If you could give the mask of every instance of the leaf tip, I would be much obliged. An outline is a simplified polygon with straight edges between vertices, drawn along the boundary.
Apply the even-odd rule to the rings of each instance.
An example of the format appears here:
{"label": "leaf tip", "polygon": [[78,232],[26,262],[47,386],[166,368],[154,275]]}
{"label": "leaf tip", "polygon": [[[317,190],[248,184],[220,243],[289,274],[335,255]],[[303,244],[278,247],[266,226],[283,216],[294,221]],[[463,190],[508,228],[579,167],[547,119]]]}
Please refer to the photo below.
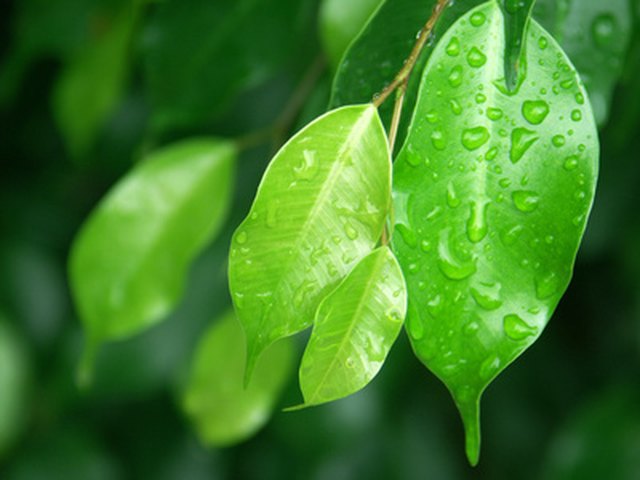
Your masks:
{"label": "leaf tip", "polygon": [[463,399],[455,399],[462,418],[465,434],[465,445],[466,455],[470,465],[475,468],[478,465],[480,456],[481,435],[480,422],[480,394],[472,397],[468,397],[461,401]]}
{"label": "leaf tip", "polygon": [[289,407],[283,408],[282,411],[287,413],[292,412],[294,412],[306,409],[310,407],[311,405],[304,403],[300,404]]}

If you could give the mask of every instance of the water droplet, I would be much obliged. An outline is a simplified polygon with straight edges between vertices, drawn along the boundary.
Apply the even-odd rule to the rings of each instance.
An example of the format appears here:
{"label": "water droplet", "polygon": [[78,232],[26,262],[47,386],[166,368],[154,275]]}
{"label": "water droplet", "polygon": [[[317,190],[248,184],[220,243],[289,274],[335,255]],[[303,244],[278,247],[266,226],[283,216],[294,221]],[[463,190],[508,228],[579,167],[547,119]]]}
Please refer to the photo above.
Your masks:
{"label": "water droplet", "polygon": [[571,114],[571,118],[572,120],[577,122],[582,120],[582,113],[580,110],[576,109],[574,110],[573,110]]}
{"label": "water droplet", "polygon": [[404,319],[403,318],[403,317],[399,311],[395,309],[391,309],[393,310],[388,311],[386,315],[386,317],[390,322],[395,323],[402,323]]}
{"label": "water droplet", "polygon": [[414,263],[412,263],[408,265],[408,269],[409,273],[414,274],[418,272],[419,268],[418,264]]}
{"label": "water droplet", "polygon": [[431,251],[432,250],[432,246],[431,242],[425,239],[424,241],[423,239],[420,245],[422,251],[426,253]]}
{"label": "water droplet", "polygon": [[522,108],[522,113],[524,117],[530,124],[535,125],[539,125],[545,120],[549,113],[549,105],[545,101],[541,100],[536,100],[534,101],[524,101]]}
{"label": "water droplet", "polygon": [[531,191],[519,190],[512,193],[512,199],[514,204],[518,210],[525,213],[529,213],[534,211],[538,208],[540,199],[537,193]]}
{"label": "water droplet", "polygon": [[450,99],[450,104],[452,111],[455,115],[459,115],[462,113],[463,109],[461,105],[457,100],[453,99]]}
{"label": "water droplet", "polygon": [[408,319],[408,327],[409,333],[412,338],[417,341],[421,340],[424,336],[424,326],[421,319],[416,315],[410,315]]}
{"label": "water droplet", "polygon": [[481,284],[471,288],[471,292],[472,296],[478,305],[485,310],[492,311],[501,307],[503,303],[500,297],[500,284],[495,284],[491,285],[485,284]]}
{"label": "water droplet", "polygon": [[531,326],[516,314],[509,314],[504,317],[503,324],[504,331],[507,336],[513,340],[517,341],[521,341],[536,334],[538,330],[536,327]]}
{"label": "water droplet", "polygon": [[580,105],[582,105],[585,103],[585,99],[583,94],[579,92],[575,95],[576,102]]}
{"label": "water droplet", "polygon": [[481,365],[479,372],[480,377],[484,380],[488,380],[494,376],[498,371],[500,367],[500,360],[498,356],[494,354],[488,357]]}
{"label": "water droplet", "polygon": [[477,269],[475,259],[464,260],[458,259],[454,253],[449,237],[450,235],[450,230],[445,230],[442,235],[438,247],[438,253],[439,255],[438,264],[441,271],[445,276],[452,280],[462,280],[474,274]]}
{"label": "water droplet", "polygon": [[409,165],[413,167],[417,167],[421,165],[423,160],[421,155],[411,148],[408,148],[406,152],[406,160]]}
{"label": "water droplet", "polygon": [[474,243],[477,243],[483,240],[487,234],[488,228],[486,218],[486,210],[488,205],[481,202],[471,202],[470,216],[467,222],[467,235],[470,241]]}
{"label": "water droplet", "polygon": [[607,47],[612,42],[617,26],[617,22],[614,16],[610,14],[604,14],[597,17],[592,24],[592,34],[596,44],[600,47]]}
{"label": "water droplet", "polygon": [[441,151],[445,149],[446,147],[446,141],[444,137],[444,135],[442,131],[438,129],[437,129],[432,132],[432,133],[430,137],[433,145],[436,149]]}
{"label": "water droplet", "polygon": [[236,242],[241,245],[245,244],[248,238],[247,233],[244,231],[242,231],[238,233],[236,237]]}
{"label": "water droplet", "polygon": [[348,222],[347,221],[344,225],[344,229],[345,233],[350,240],[354,240],[357,239],[359,235],[357,230]]}
{"label": "water droplet", "polygon": [[482,94],[483,93],[479,93],[475,96],[475,100],[477,104],[481,104],[485,103],[487,99],[486,95]]}
{"label": "water droplet", "polygon": [[548,46],[548,41],[546,37],[542,36],[538,39],[538,45],[541,50],[545,50]]}
{"label": "water droplet", "polygon": [[476,12],[471,15],[470,20],[471,25],[475,26],[476,27],[482,26],[485,22],[486,21],[486,17],[484,13],[480,12]]}
{"label": "water droplet", "polygon": [[439,116],[437,112],[432,110],[425,115],[426,120],[430,123],[433,124],[437,123],[439,120]]}
{"label": "water droplet", "polygon": [[345,366],[349,369],[354,369],[355,367],[355,360],[351,356],[347,358],[345,362]]}
{"label": "water droplet", "polygon": [[399,232],[401,237],[406,245],[411,248],[417,248],[417,238],[415,232],[404,224],[397,224],[395,228]]}
{"label": "water droplet", "polygon": [[427,304],[427,309],[433,318],[437,318],[442,312],[444,305],[441,295],[437,294],[434,297],[430,298]]}
{"label": "water droplet", "polygon": [[461,65],[456,65],[451,71],[448,77],[449,84],[453,87],[457,87],[461,85],[463,80],[463,69]]}
{"label": "water droplet", "polygon": [[525,4],[525,0],[505,0],[505,8],[508,13],[513,14],[517,14],[520,9],[524,8]]}
{"label": "water droplet", "polygon": [[317,152],[310,150],[306,150],[306,148],[303,152],[303,158],[302,163],[298,166],[294,168],[294,176],[297,180],[308,181],[314,178],[319,170],[319,164],[315,157]]}
{"label": "water droplet", "polygon": [[566,158],[563,166],[565,170],[570,171],[574,170],[578,167],[579,163],[579,157],[576,155],[572,155]]}
{"label": "water droplet", "polygon": [[450,56],[458,56],[460,52],[460,43],[458,38],[454,36],[450,41],[446,48],[446,53]]}
{"label": "water droplet", "polygon": [[566,140],[564,136],[562,135],[557,135],[552,138],[552,143],[555,147],[559,148],[565,145],[566,144]]}
{"label": "water droplet", "polygon": [[520,235],[524,229],[522,225],[516,225],[510,229],[503,232],[501,236],[502,241],[506,246],[510,246],[514,245],[517,241]]}
{"label": "water droplet", "polygon": [[486,144],[490,137],[490,133],[486,128],[482,126],[478,126],[470,129],[465,129],[462,134],[462,144],[466,149],[471,151],[476,150]]}
{"label": "water droplet", "polygon": [[467,56],[467,61],[470,66],[474,68],[480,68],[486,64],[487,58],[477,47],[473,47],[469,52]]}
{"label": "water droplet", "polygon": [[313,292],[316,288],[315,282],[311,281],[305,281],[299,287],[294,294],[293,301],[294,306],[299,309],[303,306],[309,294]]}
{"label": "water droplet", "polygon": [[460,204],[461,202],[456,193],[455,188],[452,182],[449,182],[448,186],[447,187],[447,203],[450,208],[457,208]]}
{"label": "water droplet", "polygon": [[476,322],[471,321],[473,322],[470,322],[466,325],[465,326],[463,330],[464,333],[469,336],[474,335],[479,331],[480,327],[480,325]]}
{"label": "water droplet", "polygon": [[502,110],[498,108],[491,107],[487,109],[487,116],[490,120],[495,121],[500,120],[503,116],[504,115]]}
{"label": "water droplet", "polygon": [[486,153],[484,158],[488,161],[490,161],[494,160],[497,156],[499,151],[497,147],[491,147]]}
{"label": "water droplet", "polygon": [[498,183],[503,188],[507,188],[512,184],[511,179],[505,177],[505,178],[500,179]]}
{"label": "water droplet", "polygon": [[522,127],[513,129],[511,136],[510,160],[514,164],[520,161],[526,153],[540,138],[532,131]]}
{"label": "water droplet", "polygon": [[558,291],[559,287],[559,279],[555,273],[552,272],[536,280],[536,295],[538,299],[543,300],[548,298],[552,296]]}

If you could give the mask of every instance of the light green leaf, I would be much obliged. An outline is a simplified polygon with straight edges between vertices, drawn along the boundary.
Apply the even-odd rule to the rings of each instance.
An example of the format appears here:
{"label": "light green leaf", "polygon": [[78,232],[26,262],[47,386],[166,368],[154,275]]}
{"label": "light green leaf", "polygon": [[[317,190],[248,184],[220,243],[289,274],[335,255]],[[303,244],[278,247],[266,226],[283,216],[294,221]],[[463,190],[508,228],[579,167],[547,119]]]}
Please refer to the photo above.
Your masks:
{"label": "light green leaf", "polygon": [[81,230],[74,243],[70,258],[70,280],[76,305],[89,337],[89,354],[97,342],[131,336],[160,321],[175,305],[181,294],[187,271],[192,260],[219,230],[229,207],[233,179],[235,148],[231,143],[216,139],[196,139],[180,142],[152,154],[119,182],[100,203]]}
{"label": "light green leaf", "polygon": [[100,131],[122,95],[127,79],[129,67],[129,49],[139,10],[137,6],[125,5],[107,32],[94,43],[81,50],[75,59],[68,64],[59,77],[53,91],[53,111],[72,157],[81,158],[88,153]]}
{"label": "light green leaf", "polygon": [[27,356],[24,346],[15,333],[5,322],[4,318],[0,314],[0,457],[11,445],[23,426],[27,410],[26,405],[29,380],[29,373]]}
{"label": "light green leaf", "polygon": [[539,337],[570,281],[574,261],[594,196],[599,148],[595,122],[578,75],[556,42],[535,22],[531,21],[525,44],[526,77],[516,92],[508,92],[504,79],[505,30],[502,12],[495,1],[473,10],[454,25],[441,40],[425,70],[416,110],[405,144],[395,164],[394,179],[395,228],[392,245],[405,272],[410,299],[406,323],[416,355],[448,386],[461,412],[466,428],[468,457],[475,465],[479,454],[479,400],[487,384]]}
{"label": "light green leaf", "polygon": [[[505,73],[506,85],[510,91],[516,88],[520,71],[520,61],[523,43],[535,0],[500,0],[504,15],[505,23],[505,40],[506,50],[504,55],[505,63]],[[523,80],[527,72],[523,72],[519,79]]]}
{"label": "light green leaf", "polygon": [[379,240],[390,204],[391,167],[387,140],[375,107],[370,104],[340,108],[323,115],[299,132],[278,152],[265,173],[249,215],[235,232],[232,243],[229,272],[230,288],[239,318],[246,332],[248,345],[247,379],[259,354],[269,345],[279,339],[296,333],[311,325],[319,303],[357,263],[364,256],[368,254]]}
{"label": "light green leaf", "polygon": [[561,2],[554,0],[538,0],[533,15],[558,41],[580,73],[590,96],[595,116],[599,125],[603,125],[608,118],[610,105],[614,89],[621,76],[627,51],[631,38],[633,26],[633,16],[629,0],[565,0]]}
{"label": "light green leaf", "polygon": [[304,354],[300,369],[300,384],[306,406],[316,405],[345,397],[365,387],[378,373],[400,332],[406,312],[406,288],[401,270],[392,252],[385,246],[365,257],[332,293],[323,300],[317,311],[312,334]]}
{"label": "light green leaf", "polygon": [[291,372],[294,359],[294,351],[290,340],[278,342],[268,349],[257,364],[254,377],[245,389],[243,382],[246,357],[244,335],[235,314],[231,311],[213,325],[201,340],[194,357],[188,384],[183,395],[182,405],[184,410],[195,426],[203,443],[213,446],[228,446],[247,439],[263,427],[271,416],[276,402]]}
{"label": "light green leaf", "polygon": [[320,29],[321,39],[326,53],[334,66],[338,65],[346,49],[366,23],[369,18],[383,0],[323,0],[320,9]]}

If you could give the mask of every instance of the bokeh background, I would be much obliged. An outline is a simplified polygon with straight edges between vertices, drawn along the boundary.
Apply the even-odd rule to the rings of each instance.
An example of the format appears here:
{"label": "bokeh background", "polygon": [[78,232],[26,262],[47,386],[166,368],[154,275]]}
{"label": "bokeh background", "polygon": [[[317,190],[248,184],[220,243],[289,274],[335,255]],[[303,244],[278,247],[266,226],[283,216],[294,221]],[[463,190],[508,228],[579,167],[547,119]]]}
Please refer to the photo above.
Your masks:
{"label": "bokeh background", "polygon": [[[483,400],[483,446],[480,467],[471,470],[464,456],[462,427],[447,391],[415,358],[403,333],[380,374],[365,391],[333,404],[293,413],[281,413],[280,408],[300,402],[293,374],[270,422],[259,433],[236,446],[221,448],[203,445],[180,407],[179,395],[200,337],[230,307],[225,264],[232,231],[246,214],[273,149],[298,128],[327,108],[333,71],[342,49],[335,33],[318,27],[329,7],[316,0],[156,0],[0,0],[0,478],[12,480],[221,479],[630,479],[640,479],[640,82],[640,1],[606,2],[613,22],[586,34],[603,35],[614,46],[611,55],[619,55],[610,98],[598,98],[601,120],[601,174],[596,204],[570,288],[541,339],[491,385]],[[272,136],[244,150],[239,165],[233,206],[223,233],[205,249],[191,268],[186,292],[175,312],[159,325],[136,337],[104,346],[99,356],[92,388],[79,390],[74,375],[83,344],[83,332],[70,296],[65,263],[75,234],[99,199],[146,153],[177,140],[205,134],[241,139],[274,123],[280,127]],[[377,2],[357,1],[359,13],[345,13],[343,36],[355,35]]]}

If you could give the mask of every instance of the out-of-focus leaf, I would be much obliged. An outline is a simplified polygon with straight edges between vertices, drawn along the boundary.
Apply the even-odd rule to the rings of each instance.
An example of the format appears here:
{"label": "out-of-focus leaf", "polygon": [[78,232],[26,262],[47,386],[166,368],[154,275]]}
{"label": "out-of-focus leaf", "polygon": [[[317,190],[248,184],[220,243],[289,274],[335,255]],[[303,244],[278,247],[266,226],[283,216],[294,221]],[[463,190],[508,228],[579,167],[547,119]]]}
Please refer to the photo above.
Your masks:
{"label": "out-of-focus leaf", "polygon": [[635,385],[635,389],[618,388],[606,392],[582,407],[564,427],[560,429],[554,440],[550,443],[546,462],[539,477],[544,480],[566,480],[570,479],[593,480],[608,478],[619,480],[635,480],[640,478],[640,427],[640,393]]}
{"label": "out-of-focus leaf", "polygon": [[380,238],[390,204],[391,167],[386,136],[375,107],[369,104],[339,108],[320,117],[298,133],[278,152],[265,173],[250,212],[234,234],[230,257],[229,276],[230,288],[238,316],[247,336],[248,347],[247,378],[251,375],[253,365],[261,352],[278,339],[292,335],[311,325],[319,303],[357,263],[363,257],[369,253]]}
{"label": "out-of-focus leaf", "polygon": [[152,124],[158,130],[189,126],[209,120],[222,111],[238,92],[268,79],[300,50],[311,24],[315,0],[283,0],[276,2],[269,0],[181,0],[163,2],[157,6],[156,14],[148,22],[144,38],[145,69],[147,85],[153,109]]}
{"label": "out-of-focus leaf", "polygon": [[479,399],[488,384],[539,337],[569,283],[577,251],[593,201],[598,165],[599,148],[595,122],[579,77],[557,43],[535,22],[531,22],[525,45],[527,67],[525,80],[516,92],[508,92],[504,79],[505,33],[503,15],[496,2],[489,2],[466,15],[449,30],[431,57],[423,75],[419,99],[406,142],[396,162],[394,174],[395,223],[393,246],[406,276],[410,300],[407,323],[413,346],[419,358],[448,386],[464,419],[467,436],[467,453],[472,464],[477,462],[479,453]]}
{"label": "out-of-focus leaf", "polygon": [[323,0],[320,11],[320,32],[325,51],[333,65],[337,67],[344,53],[350,44],[364,26],[369,18],[383,0]]}
{"label": "out-of-focus leaf", "polygon": [[24,425],[28,404],[27,392],[29,381],[29,370],[27,354],[25,347],[21,340],[0,314],[0,458],[12,444]]}
{"label": "out-of-focus leaf", "polygon": [[538,0],[535,7],[534,16],[553,36],[563,48],[581,75],[590,97],[597,123],[602,126],[608,119],[613,90],[623,71],[624,62],[632,31],[633,18],[629,0],[567,0],[563,1],[549,0]]}
{"label": "out-of-focus leaf", "polygon": [[256,365],[255,374],[245,389],[243,384],[246,354],[246,348],[243,331],[235,315],[232,311],[216,322],[204,336],[197,348],[192,365],[188,383],[183,394],[182,407],[195,426],[203,443],[212,446],[228,446],[245,440],[253,435],[264,426],[269,419],[280,394],[292,370],[294,355],[293,345],[290,340],[278,342],[268,349]]}
{"label": "out-of-focus leaf", "polygon": [[101,341],[130,336],[147,328],[161,320],[175,305],[181,294],[186,273],[193,259],[218,232],[229,208],[236,152],[232,143],[216,139],[196,139],[180,142],[152,154],[117,184],[94,211],[76,238],[70,257],[70,277],[73,295],[92,348]]}
{"label": "out-of-focus leaf", "polygon": [[129,67],[129,49],[139,10],[136,3],[125,6],[107,31],[97,40],[81,51],[63,70],[53,90],[53,110],[69,150],[74,158],[82,158],[89,150],[108,117],[113,111],[122,94],[127,79]]}
{"label": "out-of-focus leaf", "polygon": [[303,357],[300,369],[300,384],[306,406],[316,405],[345,397],[365,387],[378,373],[401,330],[406,311],[406,288],[401,270],[392,252],[386,247],[382,247],[364,258],[331,294],[326,297],[319,306],[314,323],[313,331]]}

